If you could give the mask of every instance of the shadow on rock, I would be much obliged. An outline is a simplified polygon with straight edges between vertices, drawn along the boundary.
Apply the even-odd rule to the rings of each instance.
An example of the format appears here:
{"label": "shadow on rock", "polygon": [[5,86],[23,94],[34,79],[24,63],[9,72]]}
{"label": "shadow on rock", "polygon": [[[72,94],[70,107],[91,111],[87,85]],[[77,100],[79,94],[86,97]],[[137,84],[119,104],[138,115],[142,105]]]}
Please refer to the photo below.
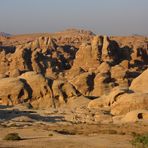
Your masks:
{"label": "shadow on rock", "polygon": [[4,110],[0,109],[0,120],[2,120],[6,121],[11,120],[17,117],[25,116],[37,121],[50,122],[54,123],[59,122],[65,121],[63,116],[42,116],[38,114],[34,111],[28,111],[12,110]]}

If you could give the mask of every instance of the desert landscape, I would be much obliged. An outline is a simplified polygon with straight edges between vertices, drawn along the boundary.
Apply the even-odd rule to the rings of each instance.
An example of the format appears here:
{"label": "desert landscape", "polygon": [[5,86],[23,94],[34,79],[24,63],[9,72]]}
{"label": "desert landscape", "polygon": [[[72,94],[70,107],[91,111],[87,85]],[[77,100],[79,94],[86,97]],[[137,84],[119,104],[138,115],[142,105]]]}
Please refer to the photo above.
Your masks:
{"label": "desert landscape", "polygon": [[[0,33],[0,148],[46,148],[50,147],[55,148],[117,148],[148,147],[148,56],[148,37],[139,35],[125,36],[115,36],[97,35],[90,31],[75,29],[68,29],[64,31],[52,33],[39,33],[15,35]],[[17,134],[21,139],[15,140],[6,138],[7,134]],[[138,136],[145,136],[142,141],[135,140]]]}

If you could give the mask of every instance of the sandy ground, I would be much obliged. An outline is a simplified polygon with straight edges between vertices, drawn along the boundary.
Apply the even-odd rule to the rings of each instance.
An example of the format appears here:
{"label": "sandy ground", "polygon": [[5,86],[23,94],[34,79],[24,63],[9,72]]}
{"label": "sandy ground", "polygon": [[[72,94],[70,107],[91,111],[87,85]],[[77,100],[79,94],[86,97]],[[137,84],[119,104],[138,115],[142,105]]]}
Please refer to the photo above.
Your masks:
{"label": "sandy ground", "polygon": [[[127,135],[109,134],[104,134],[84,135],[68,135],[60,134],[56,132],[45,130],[39,128],[39,129],[32,127],[20,129],[14,128],[0,128],[0,147],[3,148],[10,148],[8,147],[15,148],[50,148],[48,147],[55,148],[127,148],[125,147],[129,148],[132,147],[130,143],[131,136]],[[5,134],[13,132],[17,132],[23,139],[23,140],[15,142],[11,141],[6,141],[2,140]],[[53,136],[49,136],[52,132]]]}
{"label": "sandy ground", "polygon": [[[43,116],[43,111],[37,111],[33,110],[25,111],[21,112],[13,109],[7,108],[0,108],[0,148],[133,148],[130,142],[133,138],[132,133],[142,133],[140,134],[148,133],[148,128],[147,124],[142,123],[126,124],[119,125],[111,124],[95,124],[77,123],[68,122],[63,120],[64,116],[57,113],[49,115]],[[17,141],[7,141],[2,139],[9,133],[14,133],[12,132],[18,133],[23,140]]]}

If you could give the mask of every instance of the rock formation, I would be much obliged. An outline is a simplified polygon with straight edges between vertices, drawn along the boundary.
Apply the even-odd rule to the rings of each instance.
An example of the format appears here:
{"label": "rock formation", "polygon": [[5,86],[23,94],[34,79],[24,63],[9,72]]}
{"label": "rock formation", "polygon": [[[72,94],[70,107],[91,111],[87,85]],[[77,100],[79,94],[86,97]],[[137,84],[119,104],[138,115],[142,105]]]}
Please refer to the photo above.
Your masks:
{"label": "rock formation", "polygon": [[[0,50],[0,104],[13,105],[25,102],[31,103],[34,108],[40,108],[61,107],[69,104],[72,108],[72,103],[77,104],[75,100],[89,104],[84,107],[90,110],[104,108],[102,109],[108,108],[110,115],[123,115],[131,111],[139,109],[143,110],[147,110],[148,103],[147,102],[147,84],[148,52],[148,38],[136,36],[126,37],[119,37],[97,36],[91,32],[80,30],[72,30],[74,29],[53,34],[37,35],[36,37],[32,36],[21,37],[13,36],[5,39],[1,39]],[[106,119],[109,116],[97,115],[94,120]]]}
{"label": "rock formation", "polygon": [[147,90],[148,86],[148,69],[146,70],[139,76],[133,80],[131,84],[130,89],[136,92],[147,93],[148,93],[148,88]]}
{"label": "rock formation", "polygon": [[28,100],[29,99],[29,95],[26,89],[25,88],[24,83],[18,78],[2,78],[4,79],[0,79],[0,102],[4,105],[10,105],[10,106],[22,103]]}

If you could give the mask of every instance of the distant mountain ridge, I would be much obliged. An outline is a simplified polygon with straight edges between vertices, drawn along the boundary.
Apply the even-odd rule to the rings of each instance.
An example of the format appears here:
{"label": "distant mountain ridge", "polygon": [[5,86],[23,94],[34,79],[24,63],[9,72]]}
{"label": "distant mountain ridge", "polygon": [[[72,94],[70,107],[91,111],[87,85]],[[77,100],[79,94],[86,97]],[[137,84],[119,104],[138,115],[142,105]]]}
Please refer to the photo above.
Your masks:
{"label": "distant mountain ridge", "polygon": [[2,32],[0,32],[0,36],[9,37],[13,35],[8,33]]}

